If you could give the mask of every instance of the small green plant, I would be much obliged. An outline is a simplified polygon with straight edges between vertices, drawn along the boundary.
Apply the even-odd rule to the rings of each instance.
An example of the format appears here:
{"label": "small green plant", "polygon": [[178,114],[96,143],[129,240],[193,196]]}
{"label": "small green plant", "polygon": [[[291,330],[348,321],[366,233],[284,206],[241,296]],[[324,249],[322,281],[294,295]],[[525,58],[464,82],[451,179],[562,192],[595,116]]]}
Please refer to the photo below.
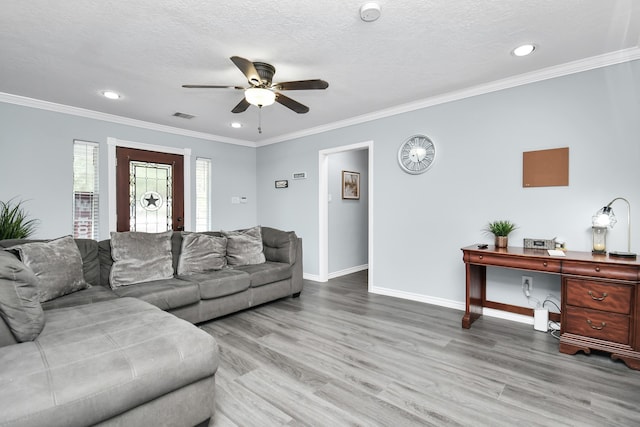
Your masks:
{"label": "small green plant", "polygon": [[516,224],[508,220],[496,220],[498,221],[489,222],[485,230],[488,234],[492,234],[496,236],[507,236],[513,231],[518,228]]}
{"label": "small green plant", "polygon": [[22,201],[15,202],[15,204],[12,199],[6,202],[0,201],[0,240],[5,239],[19,239],[28,237],[35,231],[38,221],[34,219],[27,219],[28,215],[22,206],[24,202]]}

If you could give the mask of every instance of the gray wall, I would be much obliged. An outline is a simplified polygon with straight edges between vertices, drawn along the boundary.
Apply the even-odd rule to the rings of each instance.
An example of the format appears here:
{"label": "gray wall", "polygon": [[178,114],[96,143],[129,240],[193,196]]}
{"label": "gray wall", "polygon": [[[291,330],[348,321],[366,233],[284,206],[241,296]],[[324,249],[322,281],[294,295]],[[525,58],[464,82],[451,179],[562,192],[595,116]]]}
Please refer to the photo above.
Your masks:
{"label": "gray wall", "polygon": [[[123,140],[169,147],[192,149],[192,203],[195,203],[195,157],[206,157],[212,159],[212,191],[213,229],[233,229],[255,225],[257,200],[255,190],[256,174],[255,161],[256,149],[135,127],[82,117],[4,103],[0,103],[0,200],[5,201],[14,197],[27,200],[26,206],[32,217],[41,220],[35,237],[52,238],[72,233],[72,220],[73,140],[78,139],[100,143],[100,191],[101,195],[100,214],[100,238],[108,238],[107,171],[107,138],[112,137]],[[247,196],[248,204],[231,204],[231,196]],[[195,224],[195,205],[192,209],[192,224]]]}
{"label": "gray wall", "polygon": [[[556,236],[566,241],[569,249],[590,251],[590,215],[616,196],[626,197],[632,204],[633,250],[640,251],[640,199],[638,195],[640,148],[638,137],[640,133],[640,62],[634,61],[461,100],[255,149],[248,148],[32,108],[0,103],[0,201],[16,196],[27,200],[30,213],[42,221],[37,237],[54,237],[71,233],[72,139],[93,141],[101,144],[101,194],[106,195],[106,141],[108,137],[150,144],[192,149],[193,161],[199,156],[213,158],[213,229],[245,227],[256,223],[296,231],[304,240],[304,271],[311,275],[318,275],[318,151],[373,140],[373,231],[372,285],[375,291],[445,304],[464,301],[464,269],[459,248],[477,242],[492,242],[480,231],[490,219],[511,219],[521,226],[510,237],[512,244],[521,245],[522,237],[549,238]],[[522,151],[570,147],[570,183],[569,187],[522,188]],[[401,171],[396,161],[397,149],[406,137],[420,132],[432,137],[438,151],[435,165],[424,175],[412,176]],[[527,305],[520,291],[520,273],[496,269],[489,272],[489,294],[499,301]],[[613,205],[621,222],[609,233],[608,248],[614,250],[626,249],[625,205]],[[535,278],[534,296],[541,299],[548,292],[559,292],[556,279],[541,275]],[[107,236],[107,205],[103,202],[101,234]],[[289,179],[288,190],[274,190],[275,179]],[[247,205],[231,205],[231,196],[248,196]],[[308,172],[307,180],[291,180],[292,172]]]}
{"label": "gray wall", "polygon": [[[524,237],[545,238],[557,237],[566,241],[570,250],[590,251],[590,227],[592,213],[617,196],[626,197],[632,204],[632,223],[640,224],[640,199],[638,195],[640,148],[640,106],[640,63],[635,61],[486,94],[260,148],[257,160],[260,223],[273,223],[298,231],[304,238],[305,273],[318,275],[318,150],[374,140],[373,181],[373,287],[379,291],[391,290],[398,295],[444,303],[464,301],[464,271],[460,248],[478,242],[492,242],[481,231],[489,220],[510,219],[521,227],[510,236],[512,244],[521,246]],[[522,152],[558,147],[570,147],[570,185],[566,187],[522,188]],[[403,139],[418,132],[432,137],[438,149],[435,165],[424,175],[412,176],[401,171],[396,160],[397,150]],[[497,291],[501,300],[527,305],[520,289],[520,277],[503,271],[489,273],[489,292]],[[273,180],[273,170],[285,174],[296,170],[307,170],[310,179],[297,183],[293,191],[272,196],[261,191],[261,182]],[[626,247],[626,205],[614,206],[622,221],[609,235],[608,248],[622,250]],[[542,277],[541,290],[559,292],[555,278]],[[640,227],[633,228],[633,249],[640,250]]]}
{"label": "gray wall", "polygon": [[[365,266],[368,262],[368,150],[353,150],[344,152],[328,155],[328,187],[331,198],[328,207],[328,272],[332,277],[339,273],[359,267]],[[360,172],[360,200],[342,200],[342,170]]]}

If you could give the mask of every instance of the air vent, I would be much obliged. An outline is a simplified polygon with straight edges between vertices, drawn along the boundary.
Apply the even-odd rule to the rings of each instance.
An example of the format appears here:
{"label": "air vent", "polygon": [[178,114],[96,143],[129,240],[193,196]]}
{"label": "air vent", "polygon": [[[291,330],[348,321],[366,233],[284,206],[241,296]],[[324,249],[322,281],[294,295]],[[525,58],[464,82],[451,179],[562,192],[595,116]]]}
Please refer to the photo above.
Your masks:
{"label": "air vent", "polygon": [[185,119],[192,119],[196,116],[190,114],[179,112],[177,112],[172,115],[175,117],[177,117]]}

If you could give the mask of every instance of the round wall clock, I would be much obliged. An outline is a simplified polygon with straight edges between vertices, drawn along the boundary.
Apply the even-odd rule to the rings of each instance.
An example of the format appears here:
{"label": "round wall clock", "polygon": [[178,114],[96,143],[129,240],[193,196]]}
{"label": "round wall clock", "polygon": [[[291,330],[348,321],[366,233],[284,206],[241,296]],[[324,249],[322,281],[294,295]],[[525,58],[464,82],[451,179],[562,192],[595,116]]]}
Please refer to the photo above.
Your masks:
{"label": "round wall clock", "polygon": [[406,172],[410,174],[420,174],[426,172],[431,166],[435,158],[435,145],[427,136],[421,135],[413,135],[402,143],[398,151],[398,159],[400,167]]}

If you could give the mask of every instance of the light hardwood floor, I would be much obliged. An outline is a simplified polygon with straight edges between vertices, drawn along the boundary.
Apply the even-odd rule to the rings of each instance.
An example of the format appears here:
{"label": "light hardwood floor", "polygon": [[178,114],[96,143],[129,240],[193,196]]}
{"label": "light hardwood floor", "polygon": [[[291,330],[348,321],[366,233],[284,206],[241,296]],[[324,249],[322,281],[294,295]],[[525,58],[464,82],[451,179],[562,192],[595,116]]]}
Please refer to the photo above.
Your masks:
{"label": "light hardwood floor", "polygon": [[565,355],[558,352],[558,341],[550,335],[535,331],[532,326],[487,317],[479,318],[468,331],[461,328],[462,311],[366,293],[366,271],[320,283],[306,281],[300,299],[285,299],[199,325],[217,339],[220,347],[221,362],[216,377],[216,426],[392,426],[458,425],[467,426],[640,426],[640,372],[631,370],[621,362],[613,361],[605,353]]}

